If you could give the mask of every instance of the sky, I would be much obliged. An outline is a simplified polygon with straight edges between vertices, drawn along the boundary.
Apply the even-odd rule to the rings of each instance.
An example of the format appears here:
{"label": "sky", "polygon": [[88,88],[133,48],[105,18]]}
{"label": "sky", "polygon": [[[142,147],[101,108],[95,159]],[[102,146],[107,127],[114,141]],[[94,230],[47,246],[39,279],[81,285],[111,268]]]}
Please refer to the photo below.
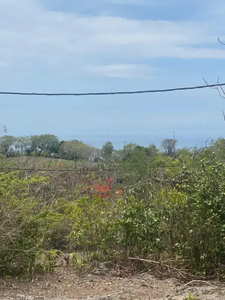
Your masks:
{"label": "sky", "polygon": [[[225,82],[224,66],[225,46],[219,43],[217,37],[225,41],[225,1],[218,0],[73,0],[0,0],[0,91],[69,93],[123,91],[171,88],[185,86],[204,85],[203,77],[211,84],[216,83],[219,75],[221,82]],[[125,143],[136,142],[146,146],[154,142],[158,147],[163,139],[176,137],[179,147],[204,146],[207,139],[215,139],[224,136],[225,124],[222,113],[225,108],[225,100],[219,96],[216,90],[208,89],[200,90],[152,94],[84,97],[50,97],[0,96],[0,123],[8,128],[8,135],[23,136],[48,133],[57,135],[61,139],[67,140],[78,139],[99,147],[110,139],[118,149]]]}

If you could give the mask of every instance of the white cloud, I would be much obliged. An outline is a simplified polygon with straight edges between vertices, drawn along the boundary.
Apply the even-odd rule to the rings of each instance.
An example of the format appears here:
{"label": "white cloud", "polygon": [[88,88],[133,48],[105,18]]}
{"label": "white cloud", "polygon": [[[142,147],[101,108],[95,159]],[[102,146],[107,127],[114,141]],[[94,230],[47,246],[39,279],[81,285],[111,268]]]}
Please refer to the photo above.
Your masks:
{"label": "white cloud", "polygon": [[109,3],[117,4],[121,5],[134,4],[142,5],[144,4],[148,4],[152,2],[151,0],[105,0]]}
{"label": "white cloud", "polygon": [[[114,4],[123,5],[137,5],[154,6],[160,6],[165,5],[169,6],[174,4],[178,2],[182,2],[184,0],[169,0],[171,1],[165,0],[130,0],[102,0],[102,1]],[[193,2],[193,0],[185,0],[188,2]]]}
{"label": "white cloud", "polygon": [[[73,13],[47,11],[34,0],[0,0],[0,67],[8,67],[21,66],[25,69],[42,66],[46,68],[58,69],[62,72],[75,69],[78,75],[85,71],[103,76],[129,77],[146,75],[150,73],[147,66],[137,65],[137,60],[152,57],[168,57],[184,59],[201,58],[225,58],[225,52],[216,42],[218,29],[208,22],[186,22],[150,21],[133,20],[117,17],[80,16]],[[218,49],[212,48],[213,43]],[[212,47],[205,47],[206,43]]]}
{"label": "white cloud", "polygon": [[150,78],[152,77],[154,73],[154,69],[150,68],[145,65],[137,64],[122,64],[118,65],[108,65],[92,66],[87,68],[88,71],[94,74],[105,77],[109,77],[128,78]]}

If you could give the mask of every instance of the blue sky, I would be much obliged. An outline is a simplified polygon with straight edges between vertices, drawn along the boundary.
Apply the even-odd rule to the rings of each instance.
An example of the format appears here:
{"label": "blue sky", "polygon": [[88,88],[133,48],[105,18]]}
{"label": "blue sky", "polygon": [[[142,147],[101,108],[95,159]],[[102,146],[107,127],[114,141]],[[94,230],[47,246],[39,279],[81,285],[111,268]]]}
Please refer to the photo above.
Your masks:
{"label": "blue sky", "polygon": [[[221,0],[170,0],[4,0],[0,0],[0,91],[71,92],[96,92],[164,88],[204,84],[202,77],[206,78],[209,83],[215,83],[218,76],[225,82],[224,70],[225,46],[218,43],[217,36],[225,40],[225,25],[224,21],[225,3]],[[138,142],[146,145],[152,143],[159,145],[162,139],[172,137],[174,130],[180,146],[202,145],[206,139],[224,136],[225,125],[221,110],[225,110],[225,99],[220,98],[215,90],[207,89],[194,91],[142,95],[70,98],[57,98],[0,96],[0,122],[8,127],[8,134],[17,136],[48,133],[54,134],[63,139],[79,139],[100,146],[103,142],[112,139],[116,147],[122,146],[124,142]]]}

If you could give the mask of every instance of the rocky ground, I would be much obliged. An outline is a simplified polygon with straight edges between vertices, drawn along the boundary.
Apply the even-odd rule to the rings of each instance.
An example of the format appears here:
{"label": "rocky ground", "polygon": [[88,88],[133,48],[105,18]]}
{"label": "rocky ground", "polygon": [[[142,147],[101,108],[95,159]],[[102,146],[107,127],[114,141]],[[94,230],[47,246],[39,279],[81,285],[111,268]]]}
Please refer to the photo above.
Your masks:
{"label": "rocky ground", "polygon": [[186,283],[182,283],[173,278],[160,280],[147,273],[140,274],[133,276],[128,276],[125,278],[117,277],[112,275],[92,274],[79,276],[69,270],[58,271],[53,275],[49,275],[44,277],[40,277],[28,282],[19,280],[7,281],[0,280],[0,300],[79,300],[140,300],[154,299],[158,300],[225,300],[225,285],[218,282],[210,282],[193,280]]}

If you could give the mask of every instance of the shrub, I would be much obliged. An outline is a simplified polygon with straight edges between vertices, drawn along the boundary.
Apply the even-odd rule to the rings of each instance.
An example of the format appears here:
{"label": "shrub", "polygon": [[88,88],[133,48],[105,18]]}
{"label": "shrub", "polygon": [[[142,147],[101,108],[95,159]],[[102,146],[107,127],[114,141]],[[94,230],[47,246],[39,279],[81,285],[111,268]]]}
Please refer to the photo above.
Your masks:
{"label": "shrub", "polygon": [[[49,179],[41,176],[33,176],[28,179],[20,178],[20,173],[0,174],[0,238],[1,242],[0,247],[0,273],[3,275],[29,275],[34,273],[38,268],[39,272],[41,264],[36,264],[40,254],[43,249],[46,242],[46,238],[51,228],[57,221],[58,213],[51,213],[51,219],[50,216],[50,208],[46,206],[40,199],[35,198],[33,191],[33,186],[42,185]],[[45,258],[45,265],[44,269],[46,269],[47,261],[52,261],[52,254],[50,251]]]}

